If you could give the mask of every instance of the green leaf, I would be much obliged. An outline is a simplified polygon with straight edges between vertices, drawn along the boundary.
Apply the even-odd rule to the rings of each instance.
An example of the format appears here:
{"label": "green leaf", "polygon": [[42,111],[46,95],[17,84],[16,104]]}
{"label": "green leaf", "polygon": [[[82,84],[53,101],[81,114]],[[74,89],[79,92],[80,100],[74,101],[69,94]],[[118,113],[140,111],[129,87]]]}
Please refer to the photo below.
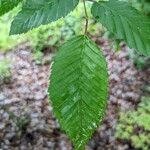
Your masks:
{"label": "green leaf", "polygon": [[57,20],[62,17],[64,17],[76,7],[79,1],[80,0],[27,0],[24,6],[23,7],[21,12],[17,15],[12,23],[10,34],[17,34],[24,33],[32,29],[41,25],[44,25]]}
{"label": "green leaf", "polygon": [[92,12],[93,16],[97,19],[111,32],[119,39],[122,39],[126,41],[129,46],[130,47],[136,49],[140,54],[149,55],[150,55],[150,19],[147,17],[139,13],[135,8],[131,7],[128,3],[120,1],[115,0],[111,0],[107,2],[95,2],[92,7]]}
{"label": "green leaf", "polygon": [[15,7],[21,2],[24,0],[0,0],[0,16],[6,13]]}
{"label": "green leaf", "polygon": [[83,35],[77,36],[67,42],[60,48],[58,53],[55,58],[52,67],[52,73],[50,78],[50,82],[49,91],[51,101],[53,106],[54,112],[60,123],[60,124],[72,141],[76,149],[77,150],[82,150],[89,139],[99,124],[103,117],[105,112],[107,102],[108,86],[108,77],[106,61],[98,47],[87,37]]}

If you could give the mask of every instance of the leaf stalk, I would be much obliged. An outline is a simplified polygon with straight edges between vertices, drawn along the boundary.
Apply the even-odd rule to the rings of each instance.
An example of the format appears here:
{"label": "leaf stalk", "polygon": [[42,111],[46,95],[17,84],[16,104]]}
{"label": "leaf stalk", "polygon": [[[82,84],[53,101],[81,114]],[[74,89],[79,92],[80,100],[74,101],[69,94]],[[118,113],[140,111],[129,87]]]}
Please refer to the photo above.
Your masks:
{"label": "leaf stalk", "polygon": [[87,1],[83,0],[84,9],[85,15],[85,33],[83,34],[87,35],[88,23],[88,15],[86,7],[86,2]]}

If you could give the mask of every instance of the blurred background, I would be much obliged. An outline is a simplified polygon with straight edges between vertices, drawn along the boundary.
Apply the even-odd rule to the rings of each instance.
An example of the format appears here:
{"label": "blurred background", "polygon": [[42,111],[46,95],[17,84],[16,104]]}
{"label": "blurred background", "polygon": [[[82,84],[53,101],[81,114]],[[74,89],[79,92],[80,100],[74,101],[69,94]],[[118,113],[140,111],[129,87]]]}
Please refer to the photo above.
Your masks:
{"label": "blurred background", "polygon": [[[47,90],[51,63],[58,47],[65,41],[75,35],[83,34],[84,30],[84,25],[85,21],[83,9],[83,4],[79,4],[78,8],[64,19],[62,19],[52,24],[35,29],[23,35],[9,36],[10,25],[13,18],[20,9],[20,6],[11,11],[0,18],[0,150],[74,150],[70,142],[70,141],[61,129],[57,121],[52,112],[52,106],[48,103]],[[150,58],[138,55],[136,52],[128,48],[125,43],[114,38],[114,36],[110,33],[99,23],[93,20],[90,14],[90,8],[91,4],[89,2],[88,6],[88,10],[90,17],[90,24],[88,30],[88,34],[101,48],[107,60],[110,78],[110,92],[107,111],[106,115],[101,125],[96,131],[92,138],[86,146],[86,150],[150,150]],[[150,17],[150,0],[125,0],[130,3],[137,9],[141,11],[146,15]]]}

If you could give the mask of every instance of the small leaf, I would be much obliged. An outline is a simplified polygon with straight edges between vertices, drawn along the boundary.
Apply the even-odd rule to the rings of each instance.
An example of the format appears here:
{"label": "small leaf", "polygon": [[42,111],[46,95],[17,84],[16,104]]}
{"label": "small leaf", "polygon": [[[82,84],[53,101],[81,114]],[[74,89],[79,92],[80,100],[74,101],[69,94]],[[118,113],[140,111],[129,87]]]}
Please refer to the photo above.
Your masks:
{"label": "small leaf", "polygon": [[79,1],[80,0],[27,0],[24,6],[23,7],[21,12],[17,15],[12,23],[10,34],[17,34],[24,33],[28,31],[41,25],[44,25],[57,20],[62,17],[64,17],[76,7]]}
{"label": "small leaf", "polygon": [[103,117],[106,109],[108,89],[108,77],[106,61],[98,47],[87,37],[83,35],[72,38],[67,42],[60,48],[58,53],[55,58],[52,67],[52,72],[50,80],[49,92],[55,114],[59,121],[61,126],[66,132],[72,141],[76,149],[77,150],[82,150],[89,139],[99,124]]}
{"label": "small leaf", "polygon": [[6,13],[15,7],[21,2],[24,0],[0,0],[0,16]]}
{"label": "small leaf", "polygon": [[107,2],[95,2],[92,7],[92,12],[93,16],[97,19],[111,32],[115,35],[117,39],[122,39],[126,41],[129,46],[130,47],[135,49],[138,50],[139,53],[145,55],[150,55],[150,19],[147,17],[139,13],[135,8],[131,7],[128,3],[121,1],[113,0],[111,0]]}

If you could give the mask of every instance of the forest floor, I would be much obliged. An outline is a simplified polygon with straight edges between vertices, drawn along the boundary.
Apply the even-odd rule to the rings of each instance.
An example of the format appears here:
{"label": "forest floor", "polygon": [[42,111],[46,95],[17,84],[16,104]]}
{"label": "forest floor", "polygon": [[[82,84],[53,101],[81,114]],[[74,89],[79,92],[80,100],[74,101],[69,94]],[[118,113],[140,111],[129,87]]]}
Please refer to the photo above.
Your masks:
{"label": "forest floor", "polygon": [[[4,54],[0,53],[0,59],[6,57],[12,61],[11,70],[12,75],[11,79],[8,83],[4,83],[0,85],[0,150],[73,150],[72,146],[69,140],[65,134],[60,129],[59,125],[52,112],[52,108],[48,102],[47,92],[50,70],[50,62],[43,65],[37,65],[33,59],[32,55],[32,51],[28,44],[22,44],[15,48],[15,51],[11,51]],[[144,86],[148,85],[150,80],[150,76],[147,75],[150,74],[150,69],[142,71],[138,71],[134,66],[131,60],[128,59],[128,51],[126,47],[122,47],[122,51],[115,53],[111,50],[108,41],[100,39],[96,41],[102,48],[107,59],[110,77],[110,93],[107,112],[106,116],[101,126],[97,130],[87,145],[86,150],[135,150],[130,144],[130,142],[125,141],[121,141],[115,138],[115,129],[117,122],[118,115],[120,111],[127,111],[135,108],[139,102],[140,98],[144,94],[143,92]],[[52,53],[47,53],[44,58],[46,60],[50,58],[51,59],[54,54]]]}

